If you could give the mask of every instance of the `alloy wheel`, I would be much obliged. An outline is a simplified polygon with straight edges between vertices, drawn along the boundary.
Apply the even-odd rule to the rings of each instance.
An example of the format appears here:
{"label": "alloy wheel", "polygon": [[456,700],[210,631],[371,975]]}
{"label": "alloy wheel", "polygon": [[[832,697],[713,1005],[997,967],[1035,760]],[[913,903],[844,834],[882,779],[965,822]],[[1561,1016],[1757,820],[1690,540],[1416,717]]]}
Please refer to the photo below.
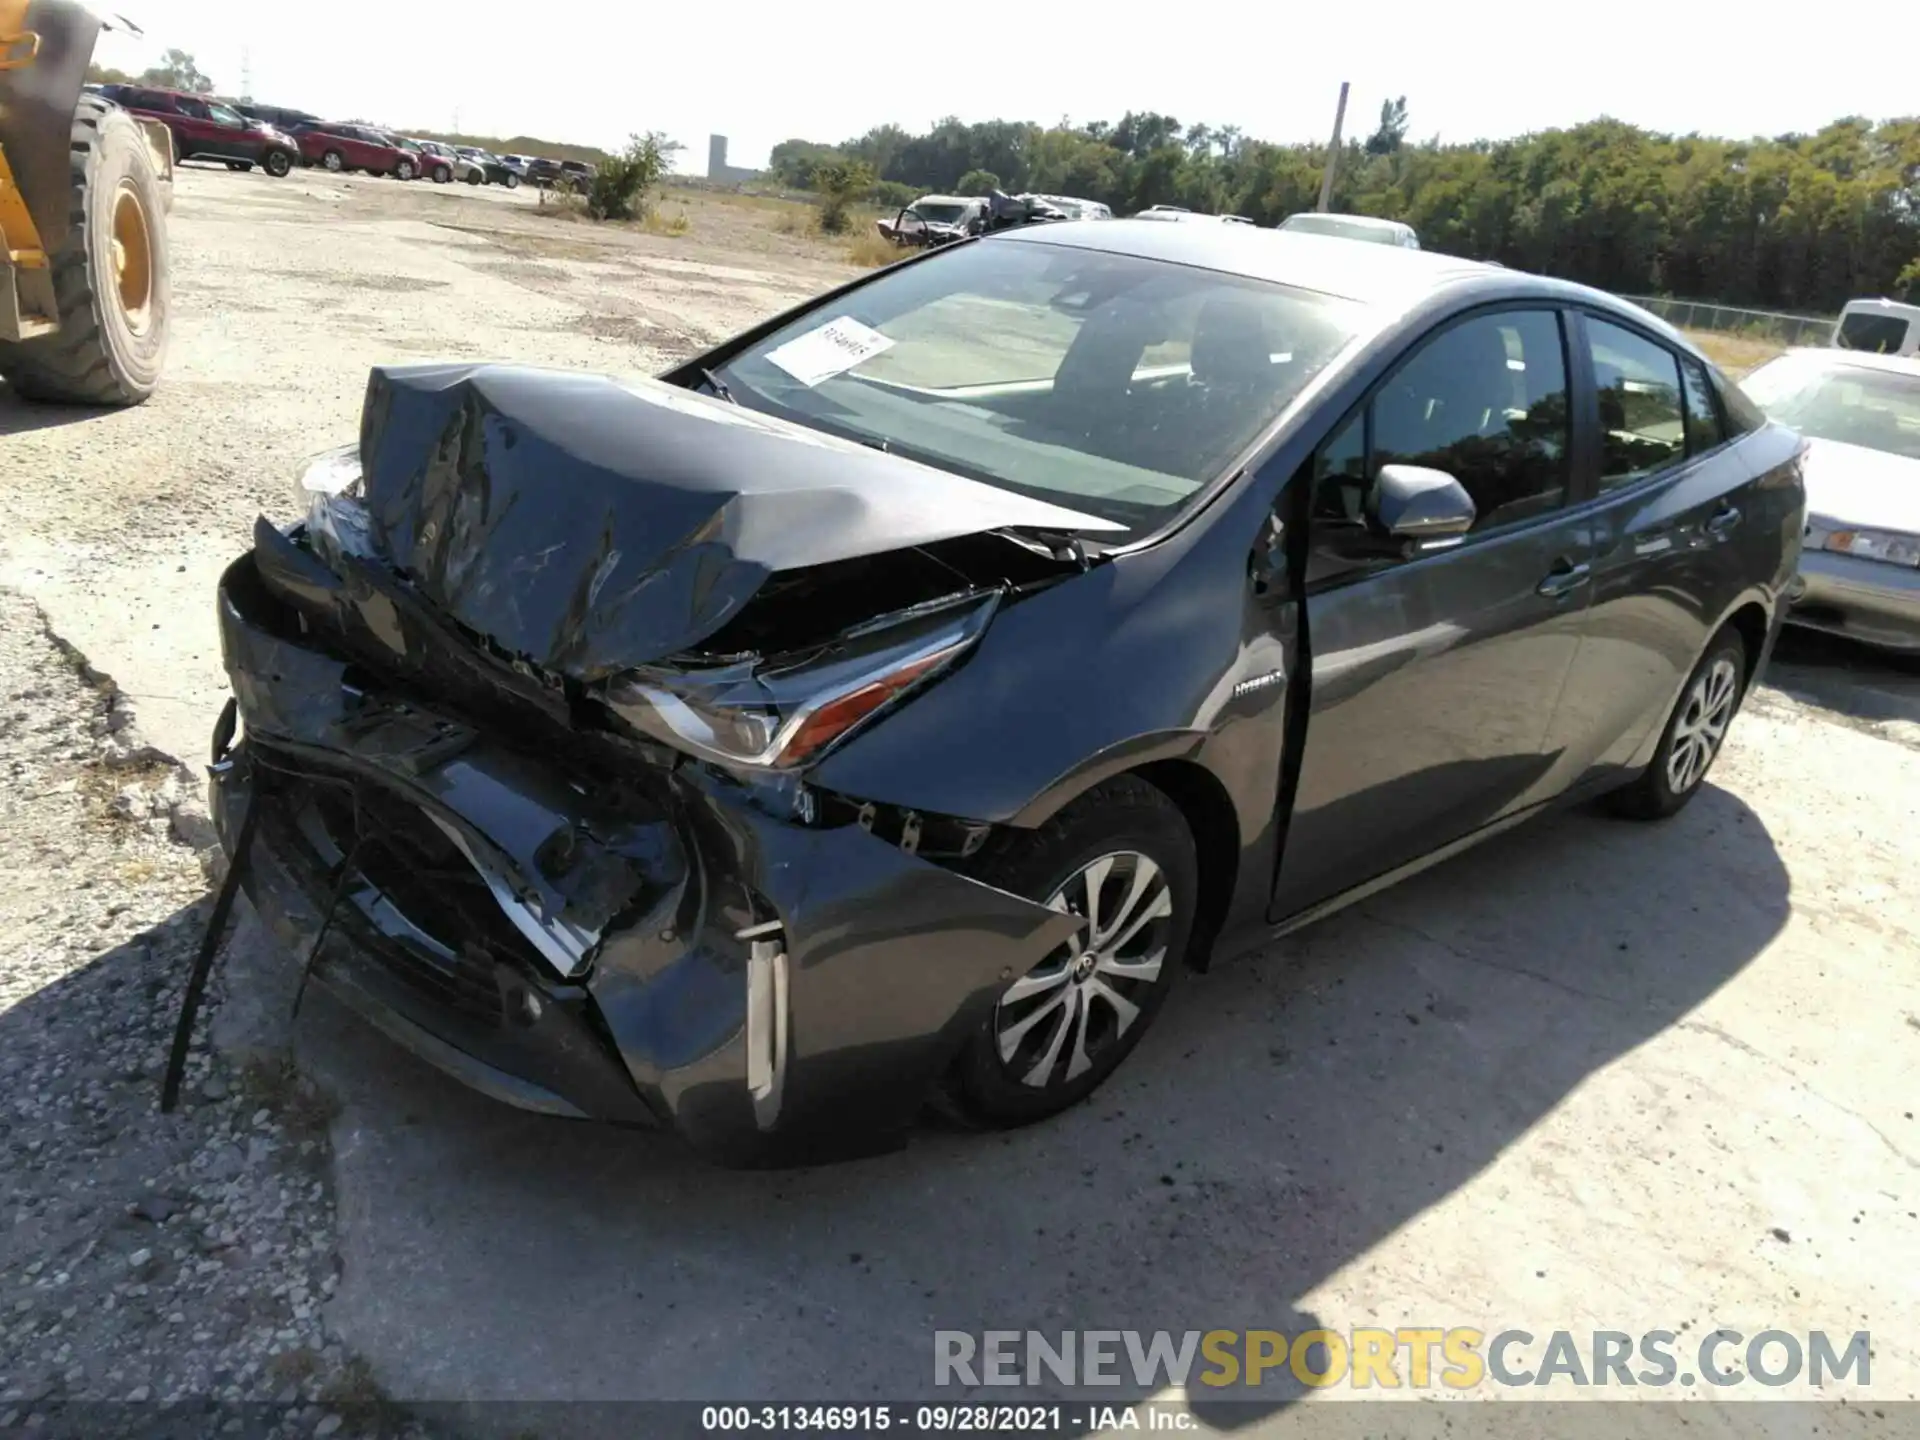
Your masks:
{"label": "alloy wheel", "polygon": [[338,151],[327,151],[323,157],[323,165],[325,169],[338,173],[344,169],[344,159]]}
{"label": "alloy wheel", "polygon": [[1675,794],[1683,794],[1699,783],[1716,755],[1731,720],[1738,689],[1738,675],[1732,658],[1723,655],[1703,674],[1694,679],[1674,728],[1667,765],[1667,781]]}
{"label": "alloy wheel", "polygon": [[995,1011],[995,1046],[1001,1064],[1024,1084],[1037,1089],[1076,1081],[1096,1064],[1103,1050],[1119,1042],[1140,1016],[1140,997],[1158,981],[1167,958],[1174,903],[1167,877],[1150,857],[1135,851],[1119,851],[1090,861],[1059,887],[1046,903],[1051,909],[1084,917],[1086,927],[1006,990]]}

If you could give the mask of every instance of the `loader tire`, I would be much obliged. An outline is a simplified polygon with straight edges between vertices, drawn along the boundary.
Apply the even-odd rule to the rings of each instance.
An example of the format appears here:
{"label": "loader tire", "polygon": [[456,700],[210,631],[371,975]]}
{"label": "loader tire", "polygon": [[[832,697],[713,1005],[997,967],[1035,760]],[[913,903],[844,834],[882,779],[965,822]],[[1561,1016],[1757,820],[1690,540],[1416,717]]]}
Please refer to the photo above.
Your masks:
{"label": "loader tire", "polygon": [[49,257],[60,327],[52,334],[0,345],[0,371],[23,398],[61,403],[124,406],[147,400],[157,384],[166,347],[170,302],[164,197],[140,128],[126,112],[88,94],[78,101],[71,129],[72,205],[68,235],[61,248]]}

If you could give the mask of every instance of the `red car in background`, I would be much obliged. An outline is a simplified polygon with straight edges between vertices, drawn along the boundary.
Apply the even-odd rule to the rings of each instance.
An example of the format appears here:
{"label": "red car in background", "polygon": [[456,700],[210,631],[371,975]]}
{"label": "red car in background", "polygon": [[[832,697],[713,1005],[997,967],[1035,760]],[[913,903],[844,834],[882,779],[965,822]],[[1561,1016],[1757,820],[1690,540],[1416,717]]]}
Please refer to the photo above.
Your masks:
{"label": "red car in background", "polygon": [[250,170],[256,164],[276,178],[286,176],[301,157],[296,139],[273,126],[244,116],[227,106],[197,94],[122,83],[98,85],[98,92],[140,118],[162,121],[173,134],[176,158],[221,161],[234,170]]}
{"label": "red car in background", "polygon": [[389,174],[403,180],[412,180],[420,171],[419,153],[398,145],[392,137],[370,127],[351,123],[316,122],[296,126],[296,135],[303,161],[337,173],[361,170],[371,174]]}

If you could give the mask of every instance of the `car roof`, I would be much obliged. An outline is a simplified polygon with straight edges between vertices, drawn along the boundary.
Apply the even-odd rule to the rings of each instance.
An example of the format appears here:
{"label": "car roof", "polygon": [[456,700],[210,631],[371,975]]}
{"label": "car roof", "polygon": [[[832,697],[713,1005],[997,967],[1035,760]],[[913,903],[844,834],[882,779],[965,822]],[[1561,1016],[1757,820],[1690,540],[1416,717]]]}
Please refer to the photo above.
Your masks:
{"label": "car roof", "polygon": [[967,197],[944,194],[926,194],[911,202],[915,205],[927,203],[962,205],[962,206],[980,203],[978,197]]}
{"label": "car roof", "polygon": [[1920,356],[1887,355],[1838,347],[1793,347],[1784,352],[1785,356],[1804,357],[1825,361],[1830,365],[1870,369],[1920,379]]}
{"label": "car roof", "polygon": [[1359,244],[1336,237],[1239,224],[1169,224],[1136,218],[1100,221],[1063,221],[1006,230],[981,242],[1052,245],[1126,255],[1210,269],[1390,309],[1406,309],[1441,288],[1478,283],[1490,300],[1535,297],[1612,311],[1690,354],[1699,355],[1697,347],[1666,321],[1619,297],[1581,285],[1431,251]]}

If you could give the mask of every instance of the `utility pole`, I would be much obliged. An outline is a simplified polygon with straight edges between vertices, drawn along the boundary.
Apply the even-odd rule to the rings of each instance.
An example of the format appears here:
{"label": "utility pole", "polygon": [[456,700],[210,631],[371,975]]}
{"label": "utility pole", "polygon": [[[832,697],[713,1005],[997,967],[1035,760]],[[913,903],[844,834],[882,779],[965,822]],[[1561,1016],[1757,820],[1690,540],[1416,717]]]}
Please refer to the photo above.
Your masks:
{"label": "utility pole", "polygon": [[244,103],[249,103],[253,100],[251,78],[250,47],[243,47],[241,61],[240,94],[239,98]]}
{"label": "utility pole", "polygon": [[1339,96],[1331,142],[1323,177],[1317,208],[1323,214],[1329,210],[1341,151],[1342,131],[1349,90],[1349,82],[1341,82]]}

